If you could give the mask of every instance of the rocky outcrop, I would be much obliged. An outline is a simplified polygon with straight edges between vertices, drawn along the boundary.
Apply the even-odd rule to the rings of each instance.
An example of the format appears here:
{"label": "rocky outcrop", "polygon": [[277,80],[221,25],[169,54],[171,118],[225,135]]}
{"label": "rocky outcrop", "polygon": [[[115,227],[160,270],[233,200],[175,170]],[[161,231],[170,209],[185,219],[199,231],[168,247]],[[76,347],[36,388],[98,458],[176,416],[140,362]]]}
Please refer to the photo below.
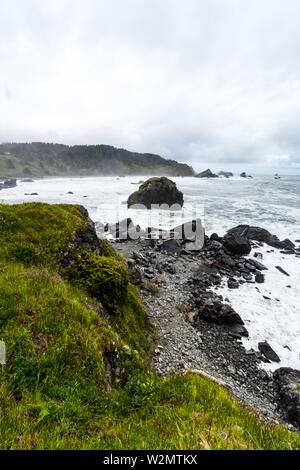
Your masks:
{"label": "rocky outcrop", "polygon": [[280,400],[280,404],[282,411],[283,411],[288,422],[299,428],[300,426],[300,371],[290,368],[279,368],[273,373],[273,377],[277,388],[277,392],[279,396]]}
{"label": "rocky outcrop", "polygon": [[217,174],[220,176],[224,176],[222,177],[228,178],[234,176],[232,172],[221,171]]}
{"label": "rocky outcrop", "polygon": [[251,175],[247,175],[246,172],[242,172],[240,175],[240,177],[245,178],[253,178]]}
{"label": "rocky outcrop", "polygon": [[252,226],[244,224],[241,224],[227,231],[227,234],[230,234],[237,233],[243,237],[253,240],[258,241],[265,242],[270,238],[271,234],[268,230],[262,228],[257,226]]}
{"label": "rocky outcrop", "polygon": [[127,202],[127,206],[130,207],[138,204],[144,206],[144,208],[151,209],[151,205],[167,205],[166,209],[171,206],[175,206],[171,209],[180,209],[183,205],[184,202],[183,197],[183,193],[177,189],[176,183],[165,177],[154,177],[149,179],[139,187],[139,190],[130,195]]}
{"label": "rocky outcrop", "polygon": [[[195,298],[195,304],[197,305],[198,313],[198,321],[201,317],[206,320],[217,324],[226,326],[229,331],[235,336],[239,337],[244,336],[248,336],[248,332],[244,326],[244,322],[239,315],[231,306],[220,301],[214,298],[203,299],[201,295]],[[197,319],[194,320],[197,322]]]}
{"label": "rocky outcrop", "polygon": [[17,186],[17,180],[14,178],[6,178],[3,183],[0,183],[0,190],[3,189],[13,188]]}
{"label": "rocky outcrop", "polygon": [[136,264],[135,260],[131,259],[128,259],[127,262],[127,268],[130,280],[131,283],[135,285],[139,285],[143,283],[142,273],[138,266]]}
{"label": "rocky outcrop", "polygon": [[248,239],[244,237],[243,237],[237,233],[232,233],[232,234],[225,238],[224,241],[224,245],[227,250],[234,254],[241,255],[246,255],[250,253],[251,249],[251,245]]}
{"label": "rocky outcrop", "polygon": [[246,238],[250,240],[261,242],[268,244],[268,245],[279,249],[294,250],[295,246],[294,243],[287,239],[280,241],[278,237],[272,234],[267,230],[257,226],[253,226],[242,224],[230,229],[227,233],[227,235],[238,234],[242,237]]}
{"label": "rocky outcrop", "polygon": [[83,224],[75,230],[70,241],[68,245],[68,250],[60,254],[59,261],[61,266],[65,268],[70,266],[77,258],[77,255],[81,252],[87,250],[92,250],[94,253],[102,255],[102,251],[99,239],[95,230],[95,225],[93,221],[89,218],[88,211],[82,206],[77,206],[78,214],[83,221]]}
{"label": "rocky outcrop", "polygon": [[196,177],[201,178],[218,178],[218,175],[215,174],[209,169],[206,170],[196,175]]}

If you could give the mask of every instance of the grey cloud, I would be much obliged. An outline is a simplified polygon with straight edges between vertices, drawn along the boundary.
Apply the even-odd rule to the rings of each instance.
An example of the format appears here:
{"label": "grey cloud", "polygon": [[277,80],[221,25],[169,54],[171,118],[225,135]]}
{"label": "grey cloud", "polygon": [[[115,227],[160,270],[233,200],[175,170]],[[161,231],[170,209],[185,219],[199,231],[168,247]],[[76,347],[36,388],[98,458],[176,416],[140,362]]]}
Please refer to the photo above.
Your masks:
{"label": "grey cloud", "polygon": [[255,169],[298,171],[300,150],[299,126],[300,114],[300,25],[298,0],[253,0],[249,2],[238,0],[150,0],[53,0],[47,3],[36,0],[2,0],[0,7],[0,141],[14,140],[18,141],[43,140],[70,143],[106,143],[139,151],[150,151],[191,163],[199,170],[208,165],[215,169],[247,167]]}

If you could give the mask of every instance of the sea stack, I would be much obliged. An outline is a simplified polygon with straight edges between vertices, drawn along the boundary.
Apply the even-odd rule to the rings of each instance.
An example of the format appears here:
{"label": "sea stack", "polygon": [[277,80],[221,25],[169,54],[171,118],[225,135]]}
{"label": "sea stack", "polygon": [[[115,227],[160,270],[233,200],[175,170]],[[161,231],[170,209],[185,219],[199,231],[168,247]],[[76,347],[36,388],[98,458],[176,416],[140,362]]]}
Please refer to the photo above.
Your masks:
{"label": "sea stack", "polygon": [[196,175],[197,178],[218,178],[218,175],[215,174],[209,169],[206,170]]}
{"label": "sea stack", "polygon": [[140,186],[138,190],[130,195],[128,199],[127,204],[128,208],[132,206],[137,204],[145,206],[145,208],[150,209],[152,205],[161,205],[165,204],[168,206],[178,206],[171,209],[180,209],[183,205],[184,201],[183,197],[183,193],[177,189],[176,183],[165,177],[154,177],[149,179]]}

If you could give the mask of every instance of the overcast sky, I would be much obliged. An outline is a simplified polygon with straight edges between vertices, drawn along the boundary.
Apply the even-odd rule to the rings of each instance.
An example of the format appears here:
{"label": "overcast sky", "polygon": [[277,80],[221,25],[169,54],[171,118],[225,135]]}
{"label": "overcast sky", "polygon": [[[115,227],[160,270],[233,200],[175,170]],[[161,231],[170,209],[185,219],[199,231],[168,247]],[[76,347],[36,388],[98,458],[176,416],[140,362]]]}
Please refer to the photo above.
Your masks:
{"label": "overcast sky", "polygon": [[158,153],[166,157],[188,162],[200,170],[209,167],[215,170],[236,169],[254,171],[277,171],[300,174],[300,0],[29,0],[0,0],[0,141],[42,141],[66,143],[103,143],[138,151]]}

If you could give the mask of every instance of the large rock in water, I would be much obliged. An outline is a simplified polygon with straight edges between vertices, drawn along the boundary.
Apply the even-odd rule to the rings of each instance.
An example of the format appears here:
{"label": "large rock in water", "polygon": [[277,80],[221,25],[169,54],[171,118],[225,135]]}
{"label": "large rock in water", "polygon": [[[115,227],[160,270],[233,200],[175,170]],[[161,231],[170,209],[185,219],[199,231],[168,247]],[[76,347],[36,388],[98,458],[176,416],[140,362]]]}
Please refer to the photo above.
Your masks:
{"label": "large rock in water", "polygon": [[267,341],[263,342],[258,343],[258,348],[261,353],[269,360],[273,362],[280,362],[280,358],[279,357],[276,353],[271,347]]}
{"label": "large rock in water", "polygon": [[241,224],[229,230],[228,230],[227,234],[230,234],[237,233],[241,236],[252,240],[258,241],[265,242],[271,237],[271,233],[267,230],[257,226],[252,226],[244,224]]}
{"label": "large rock in water", "polygon": [[0,190],[3,189],[9,188],[13,188],[17,186],[17,180],[14,178],[6,178],[3,183],[0,183]]}
{"label": "large rock in water", "polygon": [[281,241],[279,239],[276,235],[271,234],[268,230],[257,226],[253,226],[242,224],[233,228],[228,231],[226,236],[233,234],[238,234],[242,237],[252,240],[265,243],[273,247],[281,249],[292,249],[296,246],[288,239]]}
{"label": "large rock in water", "polygon": [[237,233],[234,233],[224,238],[224,243],[223,243],[226,249],[230,251],[231,253],[239,255],[246,255],[250,253],[251,249],[251,245],[248,239],[243,237]]}
{"label": "large rock in water", "polygon": [[209,169],[206,170],[196,175],[196,177],[201,178],[218,178],[218,175],[215,174]]}
{"label": "large rock in water", "polygon": [[165,177],[154,177],[149,179],[139,187],[139,190],[130,195],[127,202],[127,206],[130,207],[133,205],[138,204],[145,206],[146,209],[151,209],[151,205],[161,205],[165,204],[168,206],[177,206],[172,208],[172,210],[180,209],[183,205],[184,202],[183,197],[183,193],[177,189],[176,183]]}
{"label": "large rock in water", "polygon": [[283,411],[288,422],[292,424],[297,427],[300,427],[300,371],[290,368],[279,368],[273,373],[273,377],[276,385],[278,394],[280,399],[280,404]]}

